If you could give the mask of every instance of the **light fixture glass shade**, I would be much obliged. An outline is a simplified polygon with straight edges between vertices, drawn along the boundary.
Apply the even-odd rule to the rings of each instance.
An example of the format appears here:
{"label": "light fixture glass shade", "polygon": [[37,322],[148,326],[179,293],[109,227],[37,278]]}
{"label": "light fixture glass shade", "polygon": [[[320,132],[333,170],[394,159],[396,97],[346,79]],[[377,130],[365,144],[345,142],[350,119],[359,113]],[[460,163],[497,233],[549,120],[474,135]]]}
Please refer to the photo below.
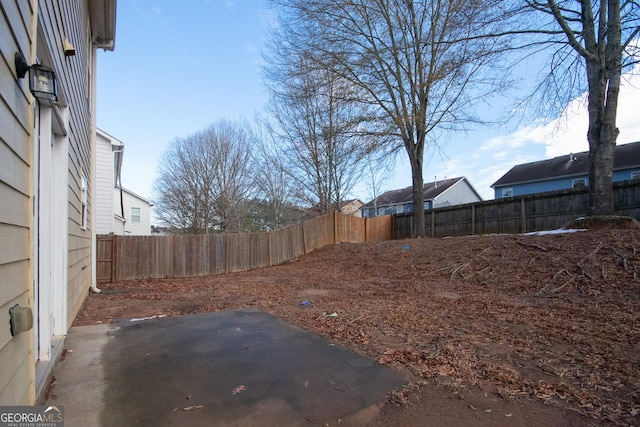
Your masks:
{"label": "light fixture glass shade", "polygon": [[53,101],[57,101],[57,84],[54,71],[48,67],[37,64],[33,64],[30,69],[30,89],[32,93],[36,98],[52,100]]}

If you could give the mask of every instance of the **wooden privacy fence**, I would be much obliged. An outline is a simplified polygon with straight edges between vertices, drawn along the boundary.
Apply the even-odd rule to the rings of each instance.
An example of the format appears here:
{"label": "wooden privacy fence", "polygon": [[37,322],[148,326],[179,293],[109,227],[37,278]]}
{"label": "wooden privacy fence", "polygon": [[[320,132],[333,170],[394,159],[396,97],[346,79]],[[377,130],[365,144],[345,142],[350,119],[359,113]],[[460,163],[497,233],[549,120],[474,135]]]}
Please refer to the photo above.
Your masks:
{"label": "wooden privacy fence", "polygon": [[[587,214],[588,198],[588,188],[582,188],[519,196],[476,203],[431,209],[425,212],[425,229],[427,236],[436,237],[499,233],[517,233],[557,229],[577,218]],[[640,181],[626,181],[614,184],[614,203],[616,214],[640,219]],[[394,215],[394,237],[399,239],[412,237],[412,214]]]}
{"label": "wooden privacy fence", "polygon": [[393,238],[393,217],[388,216],[366,219],[335,213],[311,219],[276,231],[265,233],[214,234],[206,235],[136,236],[99,235],[96,240],[97,268],[97,281],[101,283],[134,279],[199,276],[220,273],[242,271],[285,263],[316,249],[336,243],[357,243],[369,241],[389,240]]}

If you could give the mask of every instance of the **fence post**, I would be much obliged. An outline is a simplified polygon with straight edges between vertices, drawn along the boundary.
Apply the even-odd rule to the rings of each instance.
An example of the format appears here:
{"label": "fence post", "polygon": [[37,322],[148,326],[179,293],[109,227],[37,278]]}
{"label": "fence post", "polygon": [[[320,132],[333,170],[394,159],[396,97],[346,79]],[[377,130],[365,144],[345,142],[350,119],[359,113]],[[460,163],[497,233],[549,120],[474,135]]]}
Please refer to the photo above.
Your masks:
{"label": "fence post", "polygon": [[225,256],[225,273],[229,273],[230,271],[230,245],[228,239],[228,233],[225,232],[224,235],[223,241]]}
{"label": "fence post", "polygon": [[368,241],[367,230],[367,218],[362,218],[364,222],[364,242],[366,243]]}
{"label": "fence post", "polygon": [[335,245],[338,241],[338,233],[339,235],[338,228],[338,214],[337,210],[334,210],[333,220],[334,228],[334,237],[333,242]]}
{"label": "fence post", "polygon": [[300,224],[302,241],[303,250],[303,254],[307,255],[307,247],[308,247],[306,234],[305,231],[304,221],[299,223]]}
{"label": "fence post", "polygon": [[273,234],[269,231],[267,231],[268,241],[268,246],[269,266],[271,266],[273,265],[272,258],[272,239],[271,234]]}
{"label": "fence post", "polygon": [[476,223],[475,210],[475,206],[473,203],[471,206],[471,234],[474,235],[476,234]]}
{"label": "fence post", "polygon": [[523,198],[521,198],[521,219],[522,229],[522,233],[526,233],[526,222],[525,203],[525,199]]}
{"label": "fence post", "polygon": [[118,244],[117,239],[117,235],[114,234],[112,240],[111,239],[112,243],[111,254],[112,252],[111,277],[112,283],[117,283],[117,250]]}
{"label": "fence post", "polygon": [[435,212],[432,208],[431,215],[431,237],[434,238],[435,238]]}

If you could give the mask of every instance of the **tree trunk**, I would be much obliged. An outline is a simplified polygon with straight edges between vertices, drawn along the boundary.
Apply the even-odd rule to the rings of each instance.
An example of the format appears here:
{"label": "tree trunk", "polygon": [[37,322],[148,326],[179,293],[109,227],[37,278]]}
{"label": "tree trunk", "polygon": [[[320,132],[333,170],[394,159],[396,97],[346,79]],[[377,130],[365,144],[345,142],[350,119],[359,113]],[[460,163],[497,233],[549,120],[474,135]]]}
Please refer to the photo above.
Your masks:
{"label": "tree trunk", "polygon": [[605,51],[586,60],[587,77],[589,88],[588,108],[589,116],[589,127],[587,136],[589,144],[589,194],[588,215],[608,215],[614,213],[613,185],[612,180],[616,142],[619,131],[616,125],[616,119],[621,76],[622,50],[621,43],[620,6],[619,1],[608,1],[607,42],[606,47],[602,49],[604,41],[600,39],[600,44],[596,43],[595,33],[588,38],[587,49],[593,53]]}
{"label": "tree trunk", "polygon": [[412,171],[413,199],[413,237],[421,238],[426,236],[425,229],[424,202],[424,190],[423,173],[422,169],[423,165],[423,160],[422,155],[410,155],[410,160]]}
{"label": "tree trunk", "polygon": [[603,130],[602,135],[595,144],[589,139],[589,159],[590,167],[589,174],[590,178],[589,187],[589,196],[588,215],[609,215],[614,213],[614,203],[612,177],[614,157],[614,152],[616,144],[617,128],[615,132]]}

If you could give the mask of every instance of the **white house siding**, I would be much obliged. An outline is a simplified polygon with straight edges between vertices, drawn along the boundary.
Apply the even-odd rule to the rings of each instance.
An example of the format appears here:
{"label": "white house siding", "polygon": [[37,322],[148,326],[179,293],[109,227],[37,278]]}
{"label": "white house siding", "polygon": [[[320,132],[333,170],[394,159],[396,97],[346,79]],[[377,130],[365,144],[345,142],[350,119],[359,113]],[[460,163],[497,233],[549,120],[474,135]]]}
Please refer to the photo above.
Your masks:
{"label": "white house siding", "polygon": [[[443,193],[434,199],[434,208],[442,206],[451,206],[469,203],[482,200],[477,193],[472,187],[466,178],[457,182]],[[447,200],[443,203],[439,203],[439,199]]]}
{"label": "white house siding", "polygon": [[[123,192],[124,209],[126,221],[125,226],[125,235],[151,235],[150,211],[151,205],[149,201],[125,189]],[[140,208],[140,222],[133,222],[131,216],[131,208],[133,207]]]}
{"label": "white house siding", "polygon": [[35,55],[35,41],[30,29],[35,27],[35,13],[32,2],[21,0],[0,1],[0,52],[3,57],[0,61],[0,239],[0,316],[4,321],[0,331],[0,405],[31,404],[35,400],[32,343],[32,333],[24,333],[12,338],[7,323],[9,309],[16,304],[26,307],[31,306],[31,245],[29,232],[32,225],[31,207],[32,141],[34,117],[28,85],[16,81],[14,66],[14,56],[16,51],[22,52],[28,61],[33,60]]}
{"label": "white house siding", "polygon": [[112,140],[106,135],[98,130],[96,138],[96,204],[95,212],[96,234],[107,234],[115,232],[114,215],[116,211],[116,204],[120,202],[114,196],[115,180],[114,173],[114,156],[112,146]]}

